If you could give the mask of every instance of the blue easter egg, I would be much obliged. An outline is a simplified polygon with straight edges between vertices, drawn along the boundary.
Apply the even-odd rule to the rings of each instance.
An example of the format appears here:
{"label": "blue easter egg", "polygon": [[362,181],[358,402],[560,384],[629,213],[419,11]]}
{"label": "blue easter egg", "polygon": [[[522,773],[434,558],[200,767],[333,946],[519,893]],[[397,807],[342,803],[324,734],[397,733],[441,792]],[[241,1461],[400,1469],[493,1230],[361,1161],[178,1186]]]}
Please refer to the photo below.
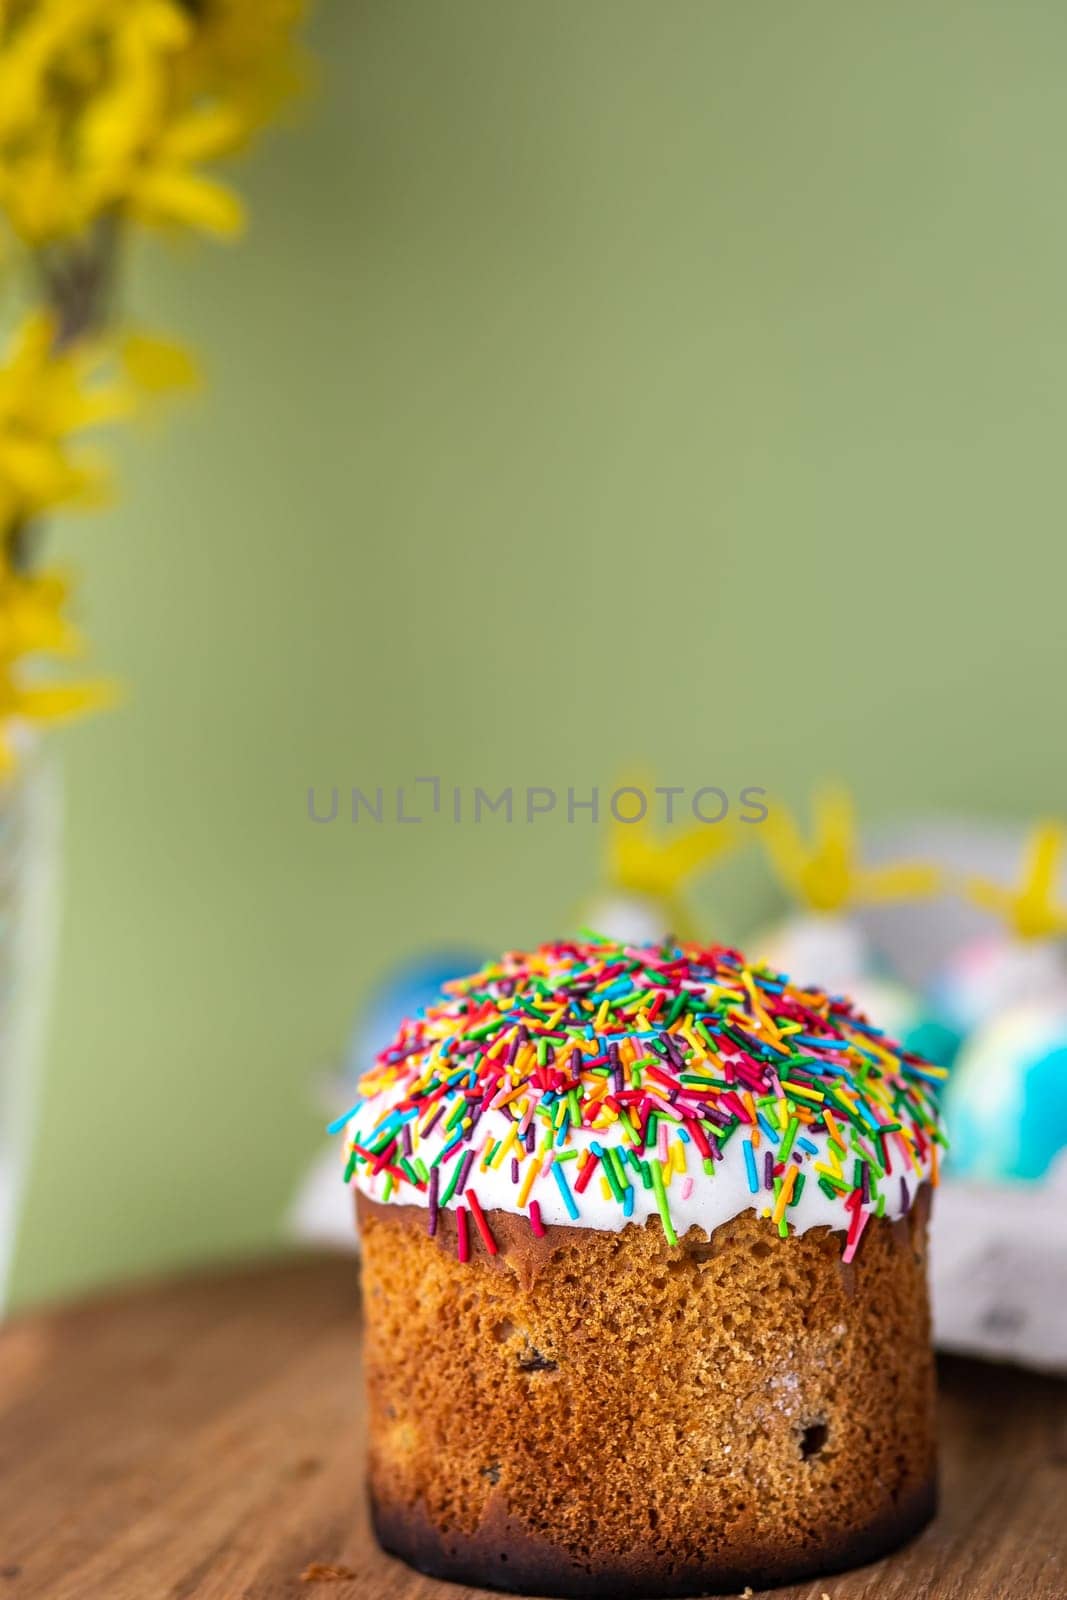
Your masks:
{"label": "blue easter egg", "polygon": [[1067,1144],[1067,1000],[1012,1006],[976,1032],[962,1048],[946,1089],[944,1105],[950,1148],[947,1170],[958,1176],[994,1181],[1009,1179],[1031,1181],[1043,1179]]}
{"label": "blue easter egg", "polygon": [[439,999],[444,983],[478,972],[488,959],[485,954],[467,949],[431,951],[405,960],[382,978],[356,1017],[350,1036],[345,1059],[345,1075],[355,1082],[371,1065],[376,1055],[392,1041],[403,1021]]}

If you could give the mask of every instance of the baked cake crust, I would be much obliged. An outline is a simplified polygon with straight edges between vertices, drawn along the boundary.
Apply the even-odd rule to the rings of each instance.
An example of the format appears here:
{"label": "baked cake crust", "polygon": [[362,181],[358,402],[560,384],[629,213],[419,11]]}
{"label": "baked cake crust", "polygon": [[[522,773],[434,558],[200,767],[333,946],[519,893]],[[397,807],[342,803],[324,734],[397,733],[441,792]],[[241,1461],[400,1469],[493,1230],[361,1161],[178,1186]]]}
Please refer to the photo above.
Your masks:
{"label": "baked cake crust", "polygon": [[919,1531],[935,1506],[934,1380],[925,1274],[928,1192],[924,1187],[906,1218],[871,1220],[854,1261],[842,1261],[841,1235],[819,1226],[782,1238],[771,1220],[746,1211],[707,1235],[694,1226],[672,1247],[656,1222],[610,1231],[558,1225],[536,1238],[524,1217],[500,1210],[486,1212],[489,1239],[471,1228],[468,1261],[457,1261],[457,1213],[442,1210],[429,1237],[426,1208],[358,1198],[367,1328],[365,1367],[370,1423],[369,1489],[375,1529],[383,1546],[434,1576],[486,1586],[562,1595],[681,1595],[795,1581],[875,1559]]}
{"label": "baked cake crust", "polygon": [[777,1560],[765,1550],[759,1558],[763,1563],[731,1567],[699,1559],[667,1580],[661,1565],[638,1550],[614,1567],[602,1566],[593,1571],[547,1541],[533,1537],[494,1499],[489,1503],[483,1525],[475,1534],[445,1533],[431,1524],[424,1510],[378,1506],[372,1491],[370,1498],[372,1525],[381,1546],[424,1574],[450,1582],[550,1596],[601,1596],[608,1600],[650,1600],[654,1596],[737,1595],[747,1587],[761,1589],[844,1571],[878,1560],[916,1535],[936,1512],[936,1484],[933,1478],[910,1499],[860,1532],[801,1555],[785,1553]]}

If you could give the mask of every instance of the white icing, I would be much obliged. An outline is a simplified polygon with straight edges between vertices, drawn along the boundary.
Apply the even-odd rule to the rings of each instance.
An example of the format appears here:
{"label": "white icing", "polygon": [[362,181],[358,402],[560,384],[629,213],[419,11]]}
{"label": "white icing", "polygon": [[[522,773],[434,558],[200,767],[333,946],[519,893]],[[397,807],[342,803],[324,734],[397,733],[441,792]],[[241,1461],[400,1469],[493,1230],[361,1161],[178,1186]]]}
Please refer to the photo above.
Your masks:
{"label": "white icing", "polygon": [[[687,1173],[673,1173],[666,1191],[672,1224],[679,1237],[694,1224],[709,1234],[717,1227],[748,1210],[770,1216],[774,1195],[762,1187],[765,1151],[776,1149],[763,1132],[754,1154],[760,1191],[752,1194],[744,1150],[745,1128],[734,1132],[709,1176],[695,1143],[683,1144]],[[539,1204],[542,1222],[614,1231],[659,1215],[654,1190],[644,1188],[638,1174],[628,1167],[627,1174],[634,1191],[631,1217],[612,1194],[605,1198],[599,1168],[582,1194],[574,1193],[579,1161],[570,1159],[561,1165],[579,1214],[571,1217],[552,1171],[539,1172],[528,1193]],[[521,1208],[517,1200],[528,1161],[520,1162],[520,1184],[512,1183],[510,1155],[497,1166],[481,1170],[480,1157],[487,1135],[503,1140],[514,1125],[502,1111],[487,1110],[479,1121],[473,1146],[461,1145],[441,1169],[441,1194],[469,1147],[477,1152],[464,1186],[474,1191],[484,1211],[528,1212],[528,1200]],[[806,1180],[799,1200],[784,1212],[791,1229],[802,1232],[819,1225],[847,1231],[853,1214],[845,1205],[846,1195],[837,1194],[831,1199],[819,1186],[815,1161],[832,1167],[829,1133],[805,1127],[801,1132],[818,1150],[810,1156],[795,1143],[789,1160],[798,1162]],[[920,1160],[918,1171],[895,1137],[889,1138],[892,1173],[881,1181],[886,1218],[897,1218],[909,1209],[920,1184],[931,1177],[931,1157]],[[354,1139],[365,1147],[378,1124],[389,1114],[395,1097],[387,1091],[363,1103],[348,1121],[346,1145]],[[571,1130],[566,1148],[580,1151],[593,1143],[625,1150],[627,1144],[617,1123],[599,1132],[580,1128]],[[414,1143],[414,1152],[428,1167],[452,1136],[439,1133],[439,1125]],[[387,1175],[358,1170],[352,1180],[369,1199],[382,1201]],[[391,1202],[429,1206],[427,1191],[405,1182],[393,1184]],[[843,1164],[845,1181],[851,1183],[853,1156],[851,1149]],[[457,1193],[448,1202],[453,1210],[463,1197]],[[908,1194],[906,1207],[901,1190],[902,1177]],[[693,1181],[686,1197],[686,1176]],[[874,1213],[874,1200],[865,1210]]]}

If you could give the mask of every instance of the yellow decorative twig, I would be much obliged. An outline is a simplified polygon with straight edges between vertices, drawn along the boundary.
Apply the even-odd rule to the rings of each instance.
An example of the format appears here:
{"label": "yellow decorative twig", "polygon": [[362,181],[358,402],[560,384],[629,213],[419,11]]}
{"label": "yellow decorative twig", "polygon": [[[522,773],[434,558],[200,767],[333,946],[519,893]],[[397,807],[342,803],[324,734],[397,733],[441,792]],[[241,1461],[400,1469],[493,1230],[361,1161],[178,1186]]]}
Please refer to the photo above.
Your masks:
{"label": "yellow decorative twig", "polygon": [[964,879],[963,890],[974,903],[997,914],[1017,936],[1023,939],[1036,939],[1067,934],[1067,907],[1057,898],[1056,889],[1063,858],[1066,833],[1063,825],[1054,821],[1045,821],[1035,825],[1028,838],[1021,880],[1016,887],[1005,888],[994,881],[975,875]]}
{"label": "yellow decorative twig", "polygon": [[944,878],[935,866],[914,862],[903,862],[877,867],[864,867],[858,861],[854,809],[850,795],[841,787],[827,786],[817,791],[812,802],[813,824],[810,840],[806,840],[792,814],[778,802],[772,805],[759,833],[778,879],[793,898],[813,911],[833,912],[873,902],[923,898],[938,892]]}
{"label": "yellow decorative twig", "polygon": [[[680,937],[695,936],[693,920],[686,904],[684,891],[700,873],[735,849],[741,836],[739,826],[729,817],[718,823],[693,826],[674,833],[657,831],[647,817],[631,823],[611,822],[606,831],[604,858],[605,889],[636,895],[656,902],[663,908],[665,923]],[[647,795],[651,786],[647,783],[631,785]]]}

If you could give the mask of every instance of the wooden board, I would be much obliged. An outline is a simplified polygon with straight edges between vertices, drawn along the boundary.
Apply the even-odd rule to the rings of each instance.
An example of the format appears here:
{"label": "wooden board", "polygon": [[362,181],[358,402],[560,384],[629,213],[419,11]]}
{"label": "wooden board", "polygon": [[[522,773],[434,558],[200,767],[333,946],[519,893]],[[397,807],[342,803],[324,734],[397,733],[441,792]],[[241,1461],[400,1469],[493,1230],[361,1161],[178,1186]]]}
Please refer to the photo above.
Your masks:
{"label": "wooden board", "polygon": [[[362,1501],[356,1266],[330,1257],[200,1277],[15,1321],[0,1331],[0,1600],[334,1600],[461,1600],[479,1593],[426,1580],[376,1551]],[[1063,1600],[1067,1593],[1067,1386],[1054,1380],[952,1359],[942,1368],[943,1508],[934,1526],[909,1548],[874,1567],[774,1592],[783,1600]]]}

